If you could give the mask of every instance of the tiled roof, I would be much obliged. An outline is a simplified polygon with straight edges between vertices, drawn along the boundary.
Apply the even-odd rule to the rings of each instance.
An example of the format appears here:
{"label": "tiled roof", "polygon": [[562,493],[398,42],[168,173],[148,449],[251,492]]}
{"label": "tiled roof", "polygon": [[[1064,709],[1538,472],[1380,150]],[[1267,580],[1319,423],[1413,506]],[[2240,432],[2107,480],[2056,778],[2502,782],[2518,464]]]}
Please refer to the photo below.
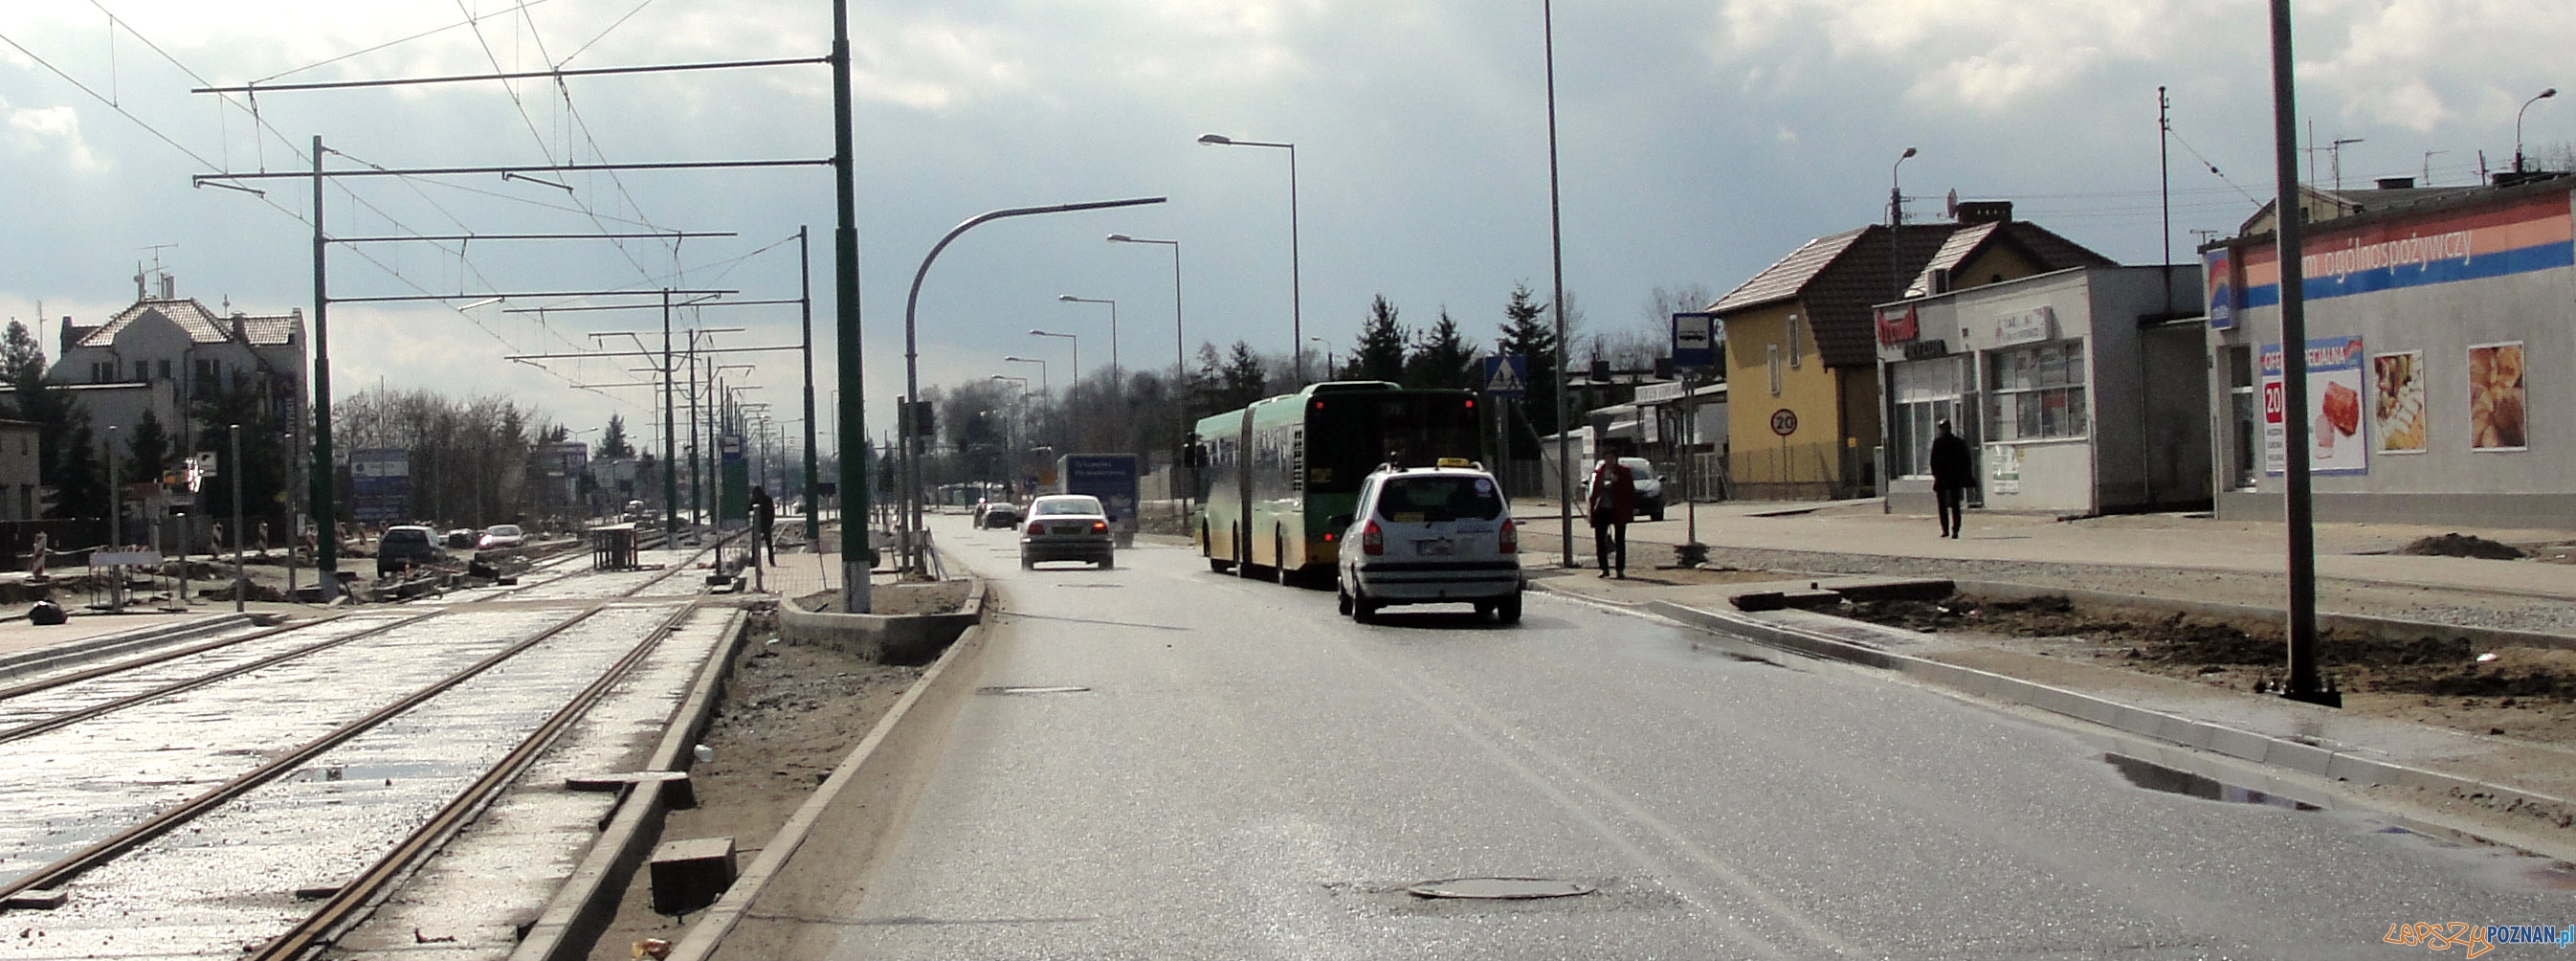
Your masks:
{"label": "tiled roof", "polygon": [[1709,312],[1723,314],[1795,298],[1812,280],[1857,239],[1874,228],[1863,228],[1810,240],[1708,307]]}
{"label": "tiled roof", "polygon": [[[150,314],[158,314],[185,331],[194,343],[222,343],[235,341],[231,335],[232,319],[218,317],[193,298],[170,299],[149,299],[138,301],[97,327],[76,327],[80,346],[109,346],[116,336],[138,319]],[[255,346],[288,345],[302,325],[299,313],[273,315],[233,315],[241,319],[246,342]]]}
{"label": "tiled roof", "polygon": [[2110,260],[2032,223],[2008,221],[1965,225],[1952,223],[1910,224],[1895,228],[1874,225],[1811,240],[1716,301],[1708,310],[1722,315],[1794,300],[1803,303],[1819,355],[1828,366],[1866,365],[1876,361],[1875,325],[1870,308],[1899,298],[1902,283],[1926,284],[1929,265],[1956,267],[1996,244],[2011,244],[2045,271],[2083,265],[2111,265]]}
{"label": "tiled roof", "polygon": [[1907,298],[1932,294],[1931,273],[1936,270],[1956,271],[1986,250],[1998,245],[2011,246],[2032,261],[2040,273],[2080,266],[2114,266],[2112,260],[2025,220],[1964,225],[1958,228],[1917,274],[1904,293]]}

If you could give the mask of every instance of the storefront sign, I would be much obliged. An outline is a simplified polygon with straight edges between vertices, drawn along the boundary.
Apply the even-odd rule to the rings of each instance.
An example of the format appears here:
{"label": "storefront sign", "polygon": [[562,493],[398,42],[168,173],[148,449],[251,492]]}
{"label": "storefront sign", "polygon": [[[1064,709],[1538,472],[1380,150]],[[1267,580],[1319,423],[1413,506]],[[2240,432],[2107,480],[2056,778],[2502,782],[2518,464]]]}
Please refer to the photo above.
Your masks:
{"label": "storefront sign", "polygon": [[1637,388],[1634,399],[1637,404],[1643,405],[1668,403],[1680,400],[1684,395],[1684,385],[1676,382],[1641,385]]}
{"label": "storefront sign", "polygon": [[[2323,225],[2305,240],[2302,258],[2304,296],[2311,301],[2355,294],[2517,274],[2576,265],[2576,229],[2571,229],[2571,212],[2564,194],[2552,194],[2489,210],[2410,221],[2388,221],[2351,229]],[[2276,306],[2279,302],[2278,246],[2268,244],[2240,249],[2236,308]]]}
{"label": "storefront sign", "polygon": [[2229,250],[2223,248],[2205,253],[2205,289],[2210,294],[2206,311],[2210,329],[2225,330],[2235,328],[2235,311],[2237,293],[2241,288],[2235,269],[2236,263]]}
{"label": "storefront sign", "polygon": [[1995,329],[1995,342],[1998,347],[2039,342],[2055,339],[2055,320],[2053,308],[2044,306],[2031,310],[2007,314],[1997,318]]}
{"label": "storefront sign", "polygon": [[1916,308],[1908,306],[1900,314],[1882,310],[1876,313],[1878,343],[1884,346],[1914,341],[1919,335],[1919,324]]}
{"label": "storefront sign", "polygon": [[1937,358],[1947,356],[1950,352],[1945,340],[1934,339],[1917,341],[1904,345],[1903,355],[1906,360],[1920,360]]}

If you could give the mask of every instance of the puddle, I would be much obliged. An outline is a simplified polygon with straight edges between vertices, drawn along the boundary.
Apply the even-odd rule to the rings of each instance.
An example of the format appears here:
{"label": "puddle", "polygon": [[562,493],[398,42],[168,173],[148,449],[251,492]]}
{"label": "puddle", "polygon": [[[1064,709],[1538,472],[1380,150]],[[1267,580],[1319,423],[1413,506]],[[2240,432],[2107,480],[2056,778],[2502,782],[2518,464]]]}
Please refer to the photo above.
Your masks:
{"label": "puddle", "polygon": [[1597,890],[1592,886],[1575,882],[1550,879],[1510,877],[1506,878],[1487,877],[1427,881],[1408,886],[1406,892],[1417,897],[1433,899],[1504,900],[1520,900],[1568,897],[1590,894]]}
{"label": "puddle", "polygon": [[981,695],[1009,695],[1073,693],[1090,691],[1090,688],[1079,686],[989,686],[977,688],[974,693]]}
{"label": "puddle", "polygon": [[2209,800],[2264,805],[2299,811],[2319,811],[2320,806],[2254,790],[2228,785],[2220,781],[2135,758],[2116,754],[2102,756],[2133,786]]}

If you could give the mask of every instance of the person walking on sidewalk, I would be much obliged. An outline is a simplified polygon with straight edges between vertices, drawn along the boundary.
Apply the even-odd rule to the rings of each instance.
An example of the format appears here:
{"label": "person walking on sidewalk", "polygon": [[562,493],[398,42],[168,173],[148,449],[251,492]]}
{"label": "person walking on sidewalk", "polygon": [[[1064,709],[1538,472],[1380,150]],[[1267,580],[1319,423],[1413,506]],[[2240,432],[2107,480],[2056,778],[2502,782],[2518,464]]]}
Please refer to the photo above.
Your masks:
{"label": "person walking on sidewalk", "polygon": [[1938,422],[1929,453],[1930,468],[1933,478],[1942,537],[1957,539],[1964,524],[1962,507],[1965,489],[1977,486],[1971,452],[1966,441],[1955,434],[1949,421]]}
{"label": "person walking on sidewalk", "polygon": [[755,565],[761,564],[761,557],[766,554],[768,564],[775,565],[775,552],[772,531],[774,523],[774,504],[764,488],[754,487],[750,495],[749,512],[754,536],[752,559]]}
{"label": "person walking on sidewalk", "polygon": [[1626,559],[1626,530],[1633,516],[1636,497],[1635,483],[1630,471],[1615,458],[1604,458],[1597,464],[1588,487],[1587,515],[1593,528],[1600,577],[1615,577],[1623,579]]}

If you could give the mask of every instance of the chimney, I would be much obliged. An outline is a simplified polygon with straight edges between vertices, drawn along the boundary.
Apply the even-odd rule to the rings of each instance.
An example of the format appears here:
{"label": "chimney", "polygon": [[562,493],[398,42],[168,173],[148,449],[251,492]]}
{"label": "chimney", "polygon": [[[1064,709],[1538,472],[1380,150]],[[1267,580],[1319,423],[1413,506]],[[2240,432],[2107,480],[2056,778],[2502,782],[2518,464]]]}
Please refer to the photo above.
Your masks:
{"label": "chimney", "polygon": [[72,317],[66,314],[61,321],[59,337],[60,344],[58,356],[62,354],[66,354],[73,348],[75,341]]}
{"label": "chimney", "polygon": [[231,336],[236,342],[247,343],[248,339],[246,334],[245,315],[237,312],[229,316]]}
{"label": "chimney", "polygon": [[2384,190],[2395,190],[2412,189],[2415,185],[2415,178],[2409,177],[2382,177],[2375,180],[2377,189]]}
{"label": "chimney", "polygon": [[160,275],[161,287],[161,300],[175,300],[175,280],[174,276],[165,271]]}
{"label": "chimney", "polygon": [[1962,225],[2011,222],[2013,213],[2013,204],[2009,201],[1963,201],[1957,205],[1956,222]]}

